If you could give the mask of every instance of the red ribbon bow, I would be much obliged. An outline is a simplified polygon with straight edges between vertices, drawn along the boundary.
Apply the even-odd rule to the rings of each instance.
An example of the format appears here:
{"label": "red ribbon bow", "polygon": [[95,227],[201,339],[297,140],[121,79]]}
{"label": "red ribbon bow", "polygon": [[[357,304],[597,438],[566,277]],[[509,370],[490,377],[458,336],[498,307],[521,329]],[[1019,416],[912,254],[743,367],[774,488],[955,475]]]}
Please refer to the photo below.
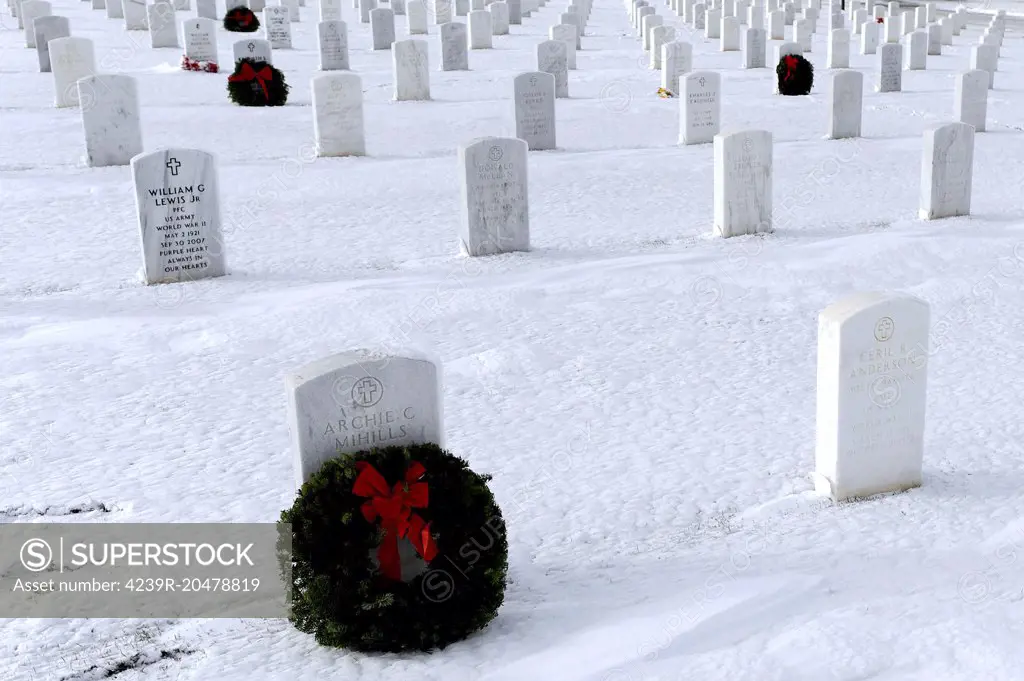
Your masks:
{"label": "red ribbon bow", "polygon": [[876,23],[882,24],[884,23],[884,19],[883,17],[879,17],[876,19]]}
{"label": "red ribbon bow", "polygon": [[251,24],[252,16],[247,12],[239,11],[233,11],[229,17],[231,19],[238,22],[240,26],[245,27],[249,26]]}
{"label": "red ribbon bow", "polygon": [[425,468],[419,462],[411,462],[402,480],[389,489],[386,479],[369,463],[363,461],[355,463],[359,473],[353,487],[353,493],[357,496],[370,498],[360,507],[364,518],[371,523],[379,518],[385,536],[378,550],[378,557],[381,573],[390,580],[401,581],[401,566],[398,548],[398,539],[407,538],[421,557],[428,562],[437,556],[438,549],[430,533],[429,524],[411,510],[415,508],[426,508],[428,504],[428,483],[417,481],[425,474]]}
{"label": "red ribbon bow", "polygon": [[257,72],[252,67],[248,62],[244,62],[240,71],[237,75],[232,75],[227,79],[231,82],[249,81],[256,80],[260,83],[266,99],[269,101],[269,93],[265,82],[273,80],[273,72],[269,66],[265,66]]}
{"label": "red ribbon bow", "polygon": [[786,74],[783,80],[786,81],[790,80],[794,75],[799,62],[797,58],[787,54],[784,58],[784,62],[786,67]]}

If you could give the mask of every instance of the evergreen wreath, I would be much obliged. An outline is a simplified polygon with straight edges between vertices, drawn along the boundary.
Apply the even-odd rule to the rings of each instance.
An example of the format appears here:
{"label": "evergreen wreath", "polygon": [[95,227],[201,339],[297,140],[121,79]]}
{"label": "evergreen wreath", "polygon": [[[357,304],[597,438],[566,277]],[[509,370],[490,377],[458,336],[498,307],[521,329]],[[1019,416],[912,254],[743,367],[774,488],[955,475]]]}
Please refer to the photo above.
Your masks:
{"label": "evergreen wreath", "polygon": [[806,95],[810,93],[813,85],[813,65],[801,55],[783,55],[780,59],[776,69],[779,94],[790,96]]}
{"label": "evergreen wreath", "polygon": [[[503,602],[506,583],[508,547],[503,516],[487,485],[491,476],[475,474],[464,461],[434,444],[387,447],[343,455],[326,462],[301,488],[292,507],[281,514],[281,521],[292,525],[290,622],[322,645],[370,652],[431,651],[464,639],[492,622]],[[399,555],[399,540],[411,543],[423,572],[404,575]]]}
{"label": "evergreen wreath", "polygon": [[228,93],[231,101],[242,106],[281,106],[285,105],[290,87],[285,82],[283,73],[265,61],[248,58],[242,58],[236,62],[234,71],[228,78]]}
{"label": "evergreen wreath", "polygon": [[211,73],[219,73],[219,67],[217,63],[213,62],[193,60],[186,56],[183,56],[181,67],[183,70],[196,71]]}
{"label": "evergreen wreath", "polygon": [[260,23],[255,13],[247,7],[243,6],[229,8],[223,20],[223,25],[226,30],[230,32],[240,32],[247,33],[256,32],[260,27]]}

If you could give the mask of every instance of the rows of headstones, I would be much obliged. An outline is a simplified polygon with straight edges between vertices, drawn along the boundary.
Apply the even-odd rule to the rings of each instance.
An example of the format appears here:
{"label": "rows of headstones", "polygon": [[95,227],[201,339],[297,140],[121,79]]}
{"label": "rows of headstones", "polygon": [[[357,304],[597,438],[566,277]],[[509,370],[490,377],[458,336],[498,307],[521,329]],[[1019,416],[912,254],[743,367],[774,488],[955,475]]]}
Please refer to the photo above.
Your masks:
{"label": "rows of headstones", "polygon": [[[904,13],[896,1],[885,6],[851,0],[845,14],[833,0],[830,4],[831,28],[828,34],[827,69],[849,69],[851,33],[844,26],[846,15],[851,16],[854,35],[860,34],[860,50],[863,55],[878,54],[876,89],[880,92],[902,91],[903,46],[899,41],[904,35],[907,49],[906,70],[925,70],[928,55],[942,55],[942,45],[951,45],[967,24],[967,13],[963,7],[940,19],[932,2]],[[748,69],[767,68],[767,40],[784,41],[775,48],[775,64],[785,55],[805,55],[812,51],[812,37],[817,31],[820,0],[807,0],[798,18],[796,3],[779,4],[781,0],[768,0],[768,4],[748,4],[747,0],[713,0],[709,9],[694,0],[665,0],[671,9],[696,31],[703,30],[706,38],[718,39],[720,52],[742,51],[742,67]],[[667,26],[647,0],[625,0],[632,24],[640,34],[644,51],[650,52],[650,67],[662,71],[662,87],[673,93],[680,92],[678,78],[692,69],[692,44],[676,38],[675,28]],[[981,76],[971,71],[985,71],[986,89],[992,89],[1006,27],[1005,11],[999,11],[971,50],[969,71],[959,74],[957,92],[981,101],[962,104],[958,97],[957,110],[975,113],[986,108],[987,94],[977,92],[973,85]],[[886,42],[879,45],[879,18],[886,28]],[[961,121],[984,127],[983,114],[980,120]],[[848,83],[855,75],[834,74]],[[790,41],[786,41],[786,25],[791,27]]]}
{"label": "rows of headstones", "polygon": [[[691,145],[713,142],[715,171],[714,194],[714,234],[725,237],[772,231],[772,134],[758,129],[721,134],[721,74],[714,71],[693,71],[693,44],[680,39],[645,0],[625,0],[628,13],[651,57],[650,68],[662,71],[662,87],[680,97],[680,144]],[[954,121],[925,131],[919,214],[925,220],[970,214],[974,134],[985,130],[988,96],[1006,28],[1005,12],[993,17],[979,44],[972,48],[971,69],[958,74],[954,92]],[[761,22],[765,16],[775,26],[793,25],[794,40],[777,46],[776,60],[788,54],[806,54],[810,39],[804,40],[800,25],[812,34],[817,24],[817,0],[808,0],[799,20],[793,3],[744,6],[747,0],[714,0],[709,8],[692,0],[668,0],[669,6],[697,29],[715,26],[719,29],[704,35],[718,38],[721,51],[731,51],[739,44],[740,20],[738,13],[746,16],[743,68],[764,68],[767,41]],[[849,68],[849,34],[840,26],[829,33],[829,68],[833,69],[827,137],[833,139],[860,137],[863,103],[863,74]],[[877,91],[901,92],[902,44],[886,42],[879,51]],[[910,32],[911,53],[942,49],[928,37],[966,27],[966,14],[960,10],[929,26],[929,32]],[[902,26],[927,20],[932,3],[902,15]],[[887,8],[860,8],[851,0],[848,12],[862,20],[869,10],[882,16]],[[885,21],[894,26],[900,16],[897,3],[890,3]],[[843,12],[832,4],[832,26],[842,25]],[[861,30],[869,35],[876,22],[860,21]],[[862,39],[862,47],[870,54],[876,43]],[[785,41],[783,29],[771,34]],[[915,57],[906,67],[924,63]]]}
{"label": "rows of headstones", "polygon": [[[52,15],[49,0],[7,0],[25,31],[26,47],[37,49],[40,72],[52,72],[56,108],[81,107],[84,125],[87,163],[91,166],[124,165],[143,150],[136,82],[129,76],[97,73],[93,41],[70,35],[70,21],[65,17]],[[341,18],[340,0],[320,0],[318,32],[321,71],[332,73],[313,79],[314,124],[318,153],[322,156],[365,155],[361,78],[350,71],[347,26]],[[568,98],[568,71],[576,68],[576,56],[592,9],[592,0],[573,0],[537,48],[537,71],[523,74],[513,82],[517,134],[536,150],[555,148],[554,98]],[[509,34],[509,25],[519,25],[548,0],[465,1],[433,0],[430,11],[439,30],[442,71],[469,70],[469,50],[493,48],[492,36]],[[394,98],[399,101],[430,100],[430,76],[427,42],[416,39],[396,40],[395,13],[407,16],[410,36],[429,33],[427,6],[423,0],[391,0],[392,8],[376,7],[376,0],[356,0],[362,22],[370,25],[374,50],[392,51]],[[250,58],[273,63],[274,49],[291,49],[290,25],[300,17],[296,0],[279,0],[287,6],[264,7],[266,38],[239,39],[233,46],[234,59]],[[174,11],[189,8],[189,0],[156,0],[146,8],[147,22],[125,22],[128,30],[149,29],[152,48],[179,47]],[[201,15],[181,22],[185,58],[195,62],[217,62],[217,21]],[[106,7],[133,5],[132,0],[106,0]],[[209,14],[209,4],[199,1],[198,14]],[[467,16],[469,24],[453,21],[452,10],[456,16]],[[239,0],[228,0],[229,9]]]}
{"label": "rows of headstones", "polygon": [[[920,484],[923,454],[929,315],[927,303],[907,296],[859,295],[823,310],[819,322],[816,468],[822,490],[839,499],[903,489]],[[442,441],[441,366],[421,357],[362,352],[331,357],[299,371],[289,383],[290,422],[299,481],[326,458],[376,445]],[[134,156],[131,161],[143,247],[145,281],[155,283],[222,275],[226,272],[216,163],[212,154],[192,149],[172,149]],[[661,68],[675,68],[686,79],[670,83],[682,90],[683,143],[714,142],[715,229],[723,236],[761,231],[771,225],[772,137],[768,131],[719,132],[720,74],[690,71],[690,60],[677,57],[686,49],[648,20],[644,34],[649,50],[660,44]],[[529,218],[526,170],[530,144],[526,139],[482,138],[459,148],[462,249],[470,256],[529,249]],[[928,133],[922,203],[931,217],[958,214],[969,201],[973,125],[953,123]],[[361,133],[361,99],[352,93],[339,97],[331,84],[353,85],[355,74],[331,74],[314,79],[315,108],[333,110],[334,120],[316,114],[319,141],[339,136],[348,141],[323,143],[323,151],[352,144],[357,127]],[[556,74],[542,70],[516,78],[516,107],[549,116],[553,147],[553,106],[557,91]],[[556,53],[565,59],[566,40],[552,35]],[[584,29],[589,5],[575,5],[583,22],[570,27]],[[989,34],[1002,36],[1004,22],[994,21]],[[56,39],[50,38],[50,56],[63,54]],[[683,10],[696,14],[698,5],[684,0]],[[338,422],[338,407],[350,409],[345,421]],[[110,119],[113,106],[99,107]],[[78,101],[84,112],[97,108]]]}
{"label": "rows of headstones", "polygon": [[[926,301],[902,294],[858,294],[832,304],[819,314],[817,364],[815,485],[818,492],[839,501],[910,489],[922,483],[928,364],[930,309]],[[286,378],[288,417],[297,486],[301,484],[328,459],[373,447],[434,443],[444,447],[442,364],[427,356],[388,349],[381,351],[358,350],[327,357],[300,368]]]}
{"label": "rows of headstones", "polygon": [[[134,79],[121,75],[90,75],[76,81],[92,162],[132,163],[143,248],[144,278],[148,284],[218,276],[226,271],[214,156],[200,150],[178,149],[143,154]],[[484,138],[459,147],[460,214],[460,250],[470,257],[529,250],[527,151],[555,147],[554,100],[566,92],[567,40],[544,40],[538,47],[538,71],[519,75],[513,83],[517,138]],[[687,145],[714,142],[714,234],[724,237],[772,231],[772,134],[767,131],[720,132],[720,73],[689,70],[691,46],[675,40],[662,43],[662,69],[680,72],[680,142]],[[922,169],[920,213],[925,220],[969,214],[974,138],[978,116],[983,120],[989,80],[980,80],[984,73],[970,72],[959,80],[957,109],[968,122],[951,123],[926,132]],[[314,130],[319,156],[365,154],[361,83],[354,73],[331,73],[313,78]],[[830,136],[859,136],[862,97],[859,71],[838,71],[834,77]],[[429,88],[425,43],[393,41],[397,100],[407,91],[423,92]],[[564,35],[579,40],[590,12],[590,0],[573,0],[576,9]],[[654,49],[656,27],[649,24],[653,8],[630,0],[635,25],[647,28],[648,47]],[[1000,37],[1005,30],[1005,18],[997,15],[988,31]]]}
{"label": "rows of headstones", "polygon": [[[70,36],[66,17],[52,16],[47,0],[23,0],[14,12],[23,20],[27,46],[38,49],[40,70],[53,73],[57,108],[80,107],[89,166],[132,165],[143,254],[143,280],[151,284],[220,276],[226,272],[215,161],[213,155],[194,149],[176,149],[144,154],[136,79],[126,75],[96,74],[92,40]],[[528,211],[526,207],[526,150],[555,148],[555,98],[568,96],[568,73],[591,12],[591,0],[574,0],[537,49],[538,71],[521,74],[513,80],[514,113],[518,138],[490,138],[463,145],[459,152],[463,190],[461,250],[471,256],[528,249]],[[319,34],[322,71],[340,71],[314,77],[311,82],[317,156],[365,155],[362,85],[358,75],[348,71],[347,33],[344,21],[328,18],[341,15],[338,0],[321,0]],[[392,0],[393,9],[375,7],[375,0],[364,0],[359,9],[364,22],[371,25],[375,49],[392,50],[396,100],[429,100],[427,44],[420,40],[395,40],[393,11],[411,12],[410,34],[428,33],[423,0]],[[548,0],[526,0],[525,12],[517,0],[479,4],[487,9],[468,10],[469,26],[451,20],[451,6],[439,0],[433,7],[442,42],[442,70],[468,70],[467,49],[490,49],[492,35],[504,35]],[[215,21],[206,17],[182,21],[186,57],[197,62],[217,59]],[[248,57],[272,62],[274,48],[291,47],[288,31],[276,31],[289,39],[274,39],[276,28],[267,22],[268,39],[239,40],[234,47],[235,60]],[[154,47],[177,47],[177,34],[158,39],[156,27],[176,23],[154,21],[165,14],[152,9],[166,0],[158,0],[149,6],[148,23]],[[265,15],[274,10],[293,11],[297,6],[290,0],[290,7],[263,8]],[[59,24],[64,34],[49,30]],[[464,8],[457,2],[456,15]],[[189,0],[177,0],[186,8]]]}

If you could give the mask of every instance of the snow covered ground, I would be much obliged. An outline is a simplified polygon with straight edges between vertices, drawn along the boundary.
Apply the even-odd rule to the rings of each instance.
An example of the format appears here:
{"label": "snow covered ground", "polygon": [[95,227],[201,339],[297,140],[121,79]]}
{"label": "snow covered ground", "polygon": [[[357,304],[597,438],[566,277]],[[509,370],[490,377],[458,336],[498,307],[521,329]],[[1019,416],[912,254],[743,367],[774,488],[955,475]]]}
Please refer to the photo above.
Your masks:
{"label": "snow covered ground", "polygon": [[[431,72],[434,101],[391,103],[391,53],[370,51],[370,33],[346,3],[353,66],[365,83],[368,158],[313,160],[309,82],[317,67],[315,7],[293,25],[295,50],[274,53],[293,88],[288,107],[266,110],[237,108],[227,101],[224,76],[180,72],[180,50],[148,48],[148,38],[76,0],[54,0],[54,13],[70,17],[73,34],[95,40],[99,69],[138,77],[146,148],[189,145],[219,157],[230,277],[147,288],[134,279],[141,262],[129,168],[86,169],[79,113],[53,108],[52,82],[5,12],[0,75],[0,509],[5,521],[273,522],[295,494],[282,380],[283,373],[336,351],[401,343],[426,348],[444,359],[447,444],[492,480],[510,528],[510,585],[499,618],[478,636],[434,655],[372,656],[322,648],[283,621],[4,620],[0,626],[0,678],[13,681],[90,681],[120,667],[116,681],[290,681],[336,679],[482,681],[1003,681],[1024,679],[1024,305],[1024,40],[1008,33],[989,105],[989,131],[976,137],[973,216],[927,223],[916,220],[923,129],[952,116],[954,80],[982,29],[973,24],[922,71],[904,72],[903,93],[873,93],[875,57],[852,51],[851,66],[865,73],[863,140],[825,141],[828,85],[823,30],[813,40],[819,81],[810,97],[775,96],[773,70],[739,70],[740,53],[722,53],[657,2],[659,13],[694,45],[696,67],[722,71],[725,128],[765,128],[775,135],[775,235],[712,240],[712,146],[678,147],[678,101],[657,98],[658,73],[650,70],[619,0],[597,0],[567,99],[557,101],[559,150],[529,155],[532,252],[473,260],[457,257],[456,145],[482,135],[512,135],[512,78],[535,67],[535,49],[565,5],[554,0],[486,51],[471,52],[471,72]],[[817,313],[838,298],[863,290],[904,290],[931,303],[933,322],[924,487],[901,495],[836,506],[812,494]],[[233,36],[220,30],[221,64],[229,62]],[[431,63],[440,63],[436,27],[430,27]]]}

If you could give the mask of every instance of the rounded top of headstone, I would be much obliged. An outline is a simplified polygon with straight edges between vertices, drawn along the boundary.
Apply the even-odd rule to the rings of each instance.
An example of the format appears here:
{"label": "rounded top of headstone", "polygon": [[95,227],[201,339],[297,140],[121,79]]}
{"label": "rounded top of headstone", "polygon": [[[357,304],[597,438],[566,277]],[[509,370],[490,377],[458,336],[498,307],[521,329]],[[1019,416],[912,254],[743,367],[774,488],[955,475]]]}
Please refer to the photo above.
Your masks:
{"label": "rounded top of headstone", "polygon": [[348,85],[361,87],[361,78],[358,73],[347,71],[336,71],[313,76],[310,82],[315,86],[322,83],[343,83]]}
{"label": "rounded top of headstone", "polygon": [[176,159],[180,157],[186,157],[194,159],[212,160],[215,158],[214,154],[202,150],[185,148],[165,148],[149,152],[144,152],[132,158],[130,162],[130,167],[134,170],[139,166],[151,163],[169,163],[172,159]]}
{"label": "rounded top of headstone", "polygon": [[482,138],[477,138],[460,146],[460,150],[463,154],[468,155],[484,148],[487,149],[488,160],[496,162],[500,161],[511,148],[517,148],[524,156],[528,150],[528,145],[526,141],[518,138],[488,137]]}
{"label": "rounded top of headstone", "polygon": [[331,355],[306,364],[291,372],[286,377],[286,382],[292,386],[299,386],[327,374],[349,367],[357,368],[361,365],[374,365],[371,369],[378,370],[382,367],[376,365],[387,366],[394,362],[425,362],[431,364],[440,373],[441,359],[426,351],[413,349],[405,349],[389,352],[364,348],[360,348]]}
{"label": "rounded top of headstone", "polygon": [[863,313],[873,313],[881,306],[901,305],[912,309],[916,307],[925,311],[929,309],[928,303],[922,299],[909,294],[889,292],[860,292],[842,299],[830,305],[820,312],[819,318],[822,322],[841,323],[853,318]]}
{"label": "rounded top of headstone", "polygon": [[534,87],[543,81],[548,81],[553,88],[555,84],[555,76],[550,73],[538,71],[532,72],[525,72],[518,75],[514,78],[514,85],[528,84]]}
{"label": "rounded top of headstone", "polygon": [[972,134],[975,132],[975,127],[967,123],[959,122],[947,122],[945,123],[939,123],[928,126],[925,131],[925,135],[945,135],[953,137],[961,135]]}

